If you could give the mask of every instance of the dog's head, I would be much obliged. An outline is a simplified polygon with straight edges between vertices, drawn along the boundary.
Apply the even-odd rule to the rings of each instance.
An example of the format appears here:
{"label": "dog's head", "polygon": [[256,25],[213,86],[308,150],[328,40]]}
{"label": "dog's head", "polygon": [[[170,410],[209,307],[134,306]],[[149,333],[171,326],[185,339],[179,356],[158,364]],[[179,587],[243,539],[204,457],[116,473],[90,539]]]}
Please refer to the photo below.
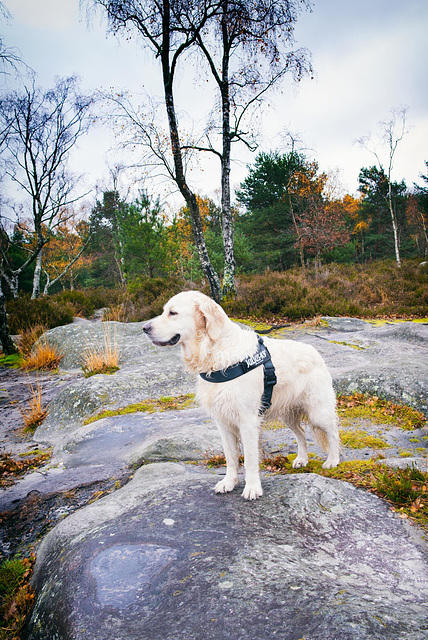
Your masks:
{"label": "dog's head", "polygon": [[166,303],[162,314],[144,325],[143,330],[156,346],[171,346],[177,344],[187,345],[207,339],[212,342],[216,342],[220,337],[227,317],[222,308],[209,297],[197,291],[189,291],[180,293],[173,297]]}

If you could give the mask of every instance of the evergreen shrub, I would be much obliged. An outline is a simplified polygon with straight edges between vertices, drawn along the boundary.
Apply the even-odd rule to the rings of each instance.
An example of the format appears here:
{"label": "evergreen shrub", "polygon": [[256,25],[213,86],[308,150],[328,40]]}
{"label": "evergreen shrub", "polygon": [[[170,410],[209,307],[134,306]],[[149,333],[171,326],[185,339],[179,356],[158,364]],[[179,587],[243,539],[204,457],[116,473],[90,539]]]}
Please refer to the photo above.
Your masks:
{"label": "evergreen shrub", "polygon": [[88,317],[92,316],[95,310],[95,306],[93,301],[87,293],[80,290],[65,290],[60,293],[55,295],[54,300],[63,303],[74,310],[74,315],[77,316]]}
{"label": "evergreen shrub", "polygon": [[195,288],[195,286],[178,277],[160,278],[161,277],[151,278],[148,276],[141,276],[128,285],[128,290],[135,309],[134,314],[133,321],[141,321],[149,319],[161,314],[165,303],[174,295],[184,290]]}
{"label": "evergreen shrub", "polygon": [[281,318],[287,320],[302,320],[319,316],[350,316],[366,318],[388,316],[426,316],[428,308],[428,281],[426,269],[419,266],[419,261],[413,260],[403,261],[403,266],[399,270],[394,260],[383,260],[364,264],[330,264],[316,267],[296,268],[281,272],[266,272],[261,275],[240,275],[237,281],[237,296],[223,305],[227,313],[236,317],[255,317],[262,319]]}
{"label": "evergreen shrub", "polygon": [[29,295],[25,295],[20,298],[7,301],[6,305],[8,316],[9,331],[13,336],[36,325],[42,325],[49,329],[66,324],[71,323],[75,314],[72,306],[66,303],[51,297],[42,297],[32,301]]}

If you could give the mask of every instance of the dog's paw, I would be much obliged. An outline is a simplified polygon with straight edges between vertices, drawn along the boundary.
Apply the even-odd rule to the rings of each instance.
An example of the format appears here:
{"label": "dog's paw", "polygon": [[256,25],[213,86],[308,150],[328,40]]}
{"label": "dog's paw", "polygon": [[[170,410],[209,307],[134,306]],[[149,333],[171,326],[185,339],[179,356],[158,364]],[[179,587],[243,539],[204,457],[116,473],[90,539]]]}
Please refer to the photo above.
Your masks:
{"label": "dog's paw", "polygon": [[243,491],[242,496],[244,499],[249,500],[255,500],[263,495],[263,491],[261,486],[260,484],[254,485],[250,485],[246,484]]}
{"label": "dog's paw", "polygon": [[308,462],[308,458],[296,457],[292,464],[292,467],[296,469],[299,468],[301,468],[307,466]]}
{"label": "dog's paw", "polygon": [[220,481],[216,484],[214,489],[216,493],[227,493],[233,491],[238,481],[237,479],[232,479],[224,478],[224,479]]}
{"label": "dog's paw", "polygon": [[339,463],[339,460],[329,460],[327,459],[322,466],[325,469],[329,469],[337,467]]}

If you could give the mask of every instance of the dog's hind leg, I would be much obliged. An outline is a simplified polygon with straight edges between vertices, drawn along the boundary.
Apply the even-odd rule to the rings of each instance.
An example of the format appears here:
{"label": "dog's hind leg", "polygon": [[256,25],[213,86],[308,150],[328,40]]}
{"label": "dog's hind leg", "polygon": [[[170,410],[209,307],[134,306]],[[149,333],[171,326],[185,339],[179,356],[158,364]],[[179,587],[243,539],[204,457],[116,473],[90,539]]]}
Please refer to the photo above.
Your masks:
{"label": "dog's hind leg", "polygon": [[295,436],[297,441],[297,456],[292,464],[293,468],[300,468],[305,467],[308,463],[307,442],[304,428],[302,424],[302,417],[299,411],[288,416],[286,423],[289,428],[291,429]]}
{"label": "dog's hind leg", "polygon": [[240,431],[244,452],[245,478],[245,486],[242,495],[245,499],[254,500],[263,495],[260,478],[259,463],[259,438],[260,420],[256,417],[252,415],[243,416],[243,422]]}
{"label": "dog's hind leg", "polygon": [[226,493],[232,491],[238,482],[239,456],[239,442],[237,434],[218,421],[216,421],[219,430],[226,460],[226,474],[225,478],[217,483],[215,487],[215,493]]}

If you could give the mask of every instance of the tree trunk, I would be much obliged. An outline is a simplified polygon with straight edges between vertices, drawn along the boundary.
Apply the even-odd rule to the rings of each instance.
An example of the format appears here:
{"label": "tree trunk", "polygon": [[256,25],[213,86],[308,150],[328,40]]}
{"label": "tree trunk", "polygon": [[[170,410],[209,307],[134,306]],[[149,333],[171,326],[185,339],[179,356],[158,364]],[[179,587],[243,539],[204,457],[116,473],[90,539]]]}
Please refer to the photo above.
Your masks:
{"label": "tree trunk", "polygon": [[289,200],[289,205],[293,223],[298,242],[300,259],[301,265],[304,269],[305,266],[303,245],[297,222],[294,211],[294,208],[292,203],[292,199],[290,193],[288,194]]}
{"label": "tree trunk", "polygon": [[208,281],[213,299],[218,302],[221,300],[221,287],[220,280],[210,261],[204,237],[199,208],[195,194],[190,190],[185,177],[182,155],[178,131],[178,126],[173,96],[173,74],[170,67],[170,8],[168,0],[164,0],[163,29],[163,42],[161,56],[165,101],[169,126],[170,138],[175,170],[175,180],[180,191],[186,202],[191,216],[193,233],[202,270]]}
{"label": "tree trunk", "polygon": [[40,294],[40,287],[42,268],[42,264],[43,252],[41,249],[37,256],[36,261],[33,279],[33,289],[31,299],[37,299]]}
{"label": "tree trunk", "polygon": [[225,262],[223,280],[223,296],[232,296],[236,295],[235,278],[234,235],[234,223],[231,209],[230,182],[231,140],[230,124],[229,65],[229,58],[227,25],[224,16],[222,21],[223,39],[223,48],[222,81],[220,87],[222,102],[222,136],[223,144],[221,164],[221,193],[222,215],[222,225],[224,252],[224,258]]}
{"label": "tree trunk", "polygon": [[394,238],[394,244],[397,267],[400,268],[401,266],[401,261],[399,248],[398,229],[396,218],[393,206],[391,181],[392,180],[388,179],[388,204],[392,222]]}
{"label": "tree trunk", "polygon": [[9,330],[8,326],[5,299],[1,284],[1,276],[0,279],[0,340],[4,355],[10,355],[18,352],[9,334]]}

